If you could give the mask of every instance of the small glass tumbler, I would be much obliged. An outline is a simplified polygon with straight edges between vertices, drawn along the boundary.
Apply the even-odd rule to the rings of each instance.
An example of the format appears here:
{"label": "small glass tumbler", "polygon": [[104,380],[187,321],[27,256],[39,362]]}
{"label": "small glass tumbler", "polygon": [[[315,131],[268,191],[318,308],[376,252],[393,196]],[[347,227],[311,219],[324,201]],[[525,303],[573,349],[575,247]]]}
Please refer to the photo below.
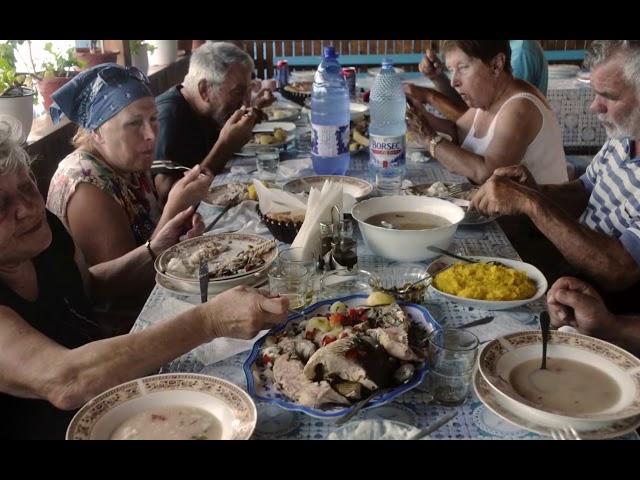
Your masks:
{"label": "small glass tumbler", "polygon": [[328,299],[341,297],[356,294],[369,294],[373,291],[371,284],[372,274],[364,270],[333,270],[335,271],[326,272],[323,276],[320,283],[321,295],[323,299]]}
{"label": "small glass tumbler", "polygon": [[268,147],[266,148],[260,148],[256,153],[256,164],[258,177],[261,179],[274,179],[277,177],[280,158],[280,152],[278,148]]}
{"label": "small glass tumbler", "polygon": [[292,265],[285,269],[278,265],[271,268],[268,273],[269,285],[269,292],[273,295],[278,295],[289,299],[289,308],[295,310],[305,307],[307,303],[307,294],[309,290],[309,272],[307,268],[301,265]]}
{"label": "small glass tumbler", "polygon": [[476,335],[466,330],[444,328],[435,330],[429,335],[428,351],[431,368],[430,376],[431,384],[431,391],[436,401],[448,405],[458,405],[464,403],[470,390],[471,378],[478,354],[479,340]]}

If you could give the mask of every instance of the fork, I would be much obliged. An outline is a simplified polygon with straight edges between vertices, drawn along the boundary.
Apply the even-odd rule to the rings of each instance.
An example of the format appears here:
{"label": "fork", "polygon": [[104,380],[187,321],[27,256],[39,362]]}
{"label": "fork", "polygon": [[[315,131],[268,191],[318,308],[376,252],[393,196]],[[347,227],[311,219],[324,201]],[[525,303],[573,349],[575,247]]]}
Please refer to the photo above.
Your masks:
{"label": "fork", "polygon": [[457,195],[470,190],[473,188],[470,184],[456,184],[450,187],[447,187],[448,193],[450,195]]}
{"label": "fork", "polygon": [[551,437],[555,440],[580,440],[582,439],[578,433],[572,426],[566,426],[550,431]]}

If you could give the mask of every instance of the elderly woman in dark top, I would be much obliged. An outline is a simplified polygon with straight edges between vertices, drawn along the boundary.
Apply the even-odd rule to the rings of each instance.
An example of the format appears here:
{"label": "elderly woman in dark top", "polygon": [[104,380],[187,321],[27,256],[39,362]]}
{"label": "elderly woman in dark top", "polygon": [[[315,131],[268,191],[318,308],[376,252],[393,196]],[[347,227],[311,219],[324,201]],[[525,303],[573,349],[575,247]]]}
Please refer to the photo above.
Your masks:
{"label": "elderly woman in dark top", "polygon": [[53,121],[58,122],[62,114],[81,126],[73,141],[77,149],[61,161],[52,179],[47,200],[47,208],[58,216],[69,230],[91,266],[123,255],[152,238],[168,220],[189,206],[197,205],[206,194],[212,178],[197,166],[185,175],[172,191],[162,210],[150,173],[158,128],[156,104],[146,76],[133,67],[126,68],[116,64],[102,64],[81,73],[51,96],[55,102],[50,109]]}
{"label": "elderly woman in dark top", "polygon": [[[142,245],[120,258],[87,268],[82,253],[59,220],[47,210],[27,165],[27,154],[7,133],[6,123],[0,121],[0,409],[3,415],[0,438],[63,438],[66,427],[75,409],[97,394],[122,382],[153,373],[162,365],[199,345],[218,337],[253,338],[264,326],[285,320],[288,303],[286,299],[265,297],[255,289],[238,287],[220,295],[211,301],[142,331],[105,339],[100,325],[92,321],[90,299],[118,296],[130,290],[152,283],[154,270],[151,257]],[[193,207],[189,207],[159,229],[151,242],[152,249],[159,253],[175,243],[181,235],[193,236],[202,233],[202,222],[192,226]]]}

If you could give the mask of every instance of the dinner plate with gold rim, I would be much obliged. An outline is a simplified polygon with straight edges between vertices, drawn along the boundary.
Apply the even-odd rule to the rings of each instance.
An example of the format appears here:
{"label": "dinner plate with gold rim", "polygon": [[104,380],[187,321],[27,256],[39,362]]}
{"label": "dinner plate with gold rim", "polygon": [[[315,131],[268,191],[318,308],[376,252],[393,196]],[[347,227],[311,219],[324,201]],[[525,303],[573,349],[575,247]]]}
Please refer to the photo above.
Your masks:
{"label": "dinner plate with gold rim", "polygon": [[220,253],[215,259],[220,260],[229,260],[237,256],[240,252],[249,250],[269,241],[273,242],[273,248],[264,254],[264,263],[248,270],[229,275],[210,278],[209,282],[221,282],[245,276],[254,274],[265,269],[277,258],[278,252],[276,245],[272,240],[258,235],[247,233],[222,233],[218,234],[205,235],[183,241],[169,248],[159,255],[154,263],[156,272],[178,281],[194,283],[197,287],[199,283],[197,268],[194,269],[193,275],[179,274],[174,271],[168,271],[169,262],[175,258],[185,259],[194,254],[199,249],[213,242],[226,244],[230,249]]}
{"label": "dinner plate with gold rim", "polygon": [[[540,359],[542,348],[540,330],[531,330],[505,335],[489,342],[483,349],[478,360],[478,368],[485,381],[511,406],[512,410],[524,413],[545,422],[560,425],[570,424],[577,429],[599,424],[640,416],[640,360],[628,352],[612,344],[596,338],[576,333],[556,331],[550,332],[547,354],[548,359],[563,359],[588,365],[595,368],[609,377],[617,388],[618,396],[612,396],[608,404],[595,411],[574,412],[570,413],[556,408],[546,407],[521,395],[512,384],[511,378],[514,370],[523,363]],[[547,390],[552,387],[545,380],[544,385]]]}
{"label": "dinner plate with gold rim", "polygon": [[[546,436],[551,437],[553,432],[559,428],[558,424],[549,423],[539,418],[530,416],[523,412],[515,410],[489,384],[477,369],[473,376],[473,385],[475,393],[484,406],[496,415],[509,422],[523,429]],[[597,424],[590,427],[577,429],[578,433],[582,439],[604,439],[617,437],[633,431],[640,427],[640,416],[634,416],[627,419]]]}
{"label": "dinner plate with gold rim", "polygon": [[205,375],[186,373],[172,373],[155,375],[126,382],[110,389],[92,399],[80,409],[69,424],[66,434],[66,440],[108,440],[121,424],[132,417],[155,408],[182,406],[203,409],[215,417],[221,425],[220,439],[246,440],[250,438],[255,428],[257,420],[256,406],[248,394],[236,385],[222,379]]}

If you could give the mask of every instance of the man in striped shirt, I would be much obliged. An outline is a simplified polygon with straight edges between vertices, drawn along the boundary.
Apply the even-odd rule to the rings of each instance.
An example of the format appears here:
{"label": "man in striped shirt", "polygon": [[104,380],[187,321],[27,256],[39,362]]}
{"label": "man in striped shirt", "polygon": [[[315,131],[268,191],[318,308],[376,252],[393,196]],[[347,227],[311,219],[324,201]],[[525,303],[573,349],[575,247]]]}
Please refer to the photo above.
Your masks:
{"label": "man in striped shirt", "polygon": [[595,95],[591,108],[606,128],[609,138],[581,178],[564,184],[537,186],[526,168],[519,166],[497,169],[476,195],[472,203],[480,212],[490,215],[509,215],[526,214],[543,234],[557,247],[571,267],[594,282],[606,292],[623,291],[640,282],[640,152],[637,145],[640,140],[640,41],[594,41],[589,57],[592,69],[591,82]]}

